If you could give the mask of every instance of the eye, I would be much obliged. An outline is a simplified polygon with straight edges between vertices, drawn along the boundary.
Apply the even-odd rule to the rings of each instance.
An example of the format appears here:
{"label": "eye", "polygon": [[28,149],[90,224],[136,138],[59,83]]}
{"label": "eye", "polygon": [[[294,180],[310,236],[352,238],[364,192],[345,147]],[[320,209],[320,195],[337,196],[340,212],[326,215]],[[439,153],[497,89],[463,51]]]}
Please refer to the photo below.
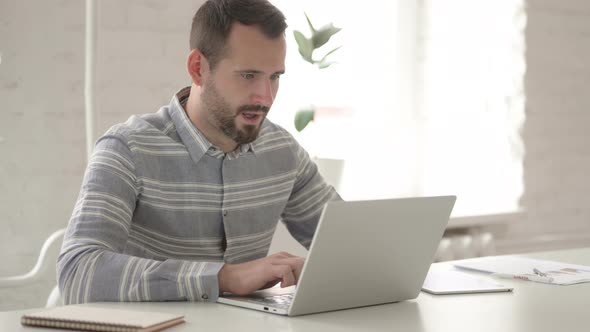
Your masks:
{"label": "eye", "polygon": [[249,80],[255,79],[253,78],[255,77],[254,73],[241,73],[241,75],[244,79]]}
{"label": "eye", "polygon": [[279,80],[279,79],[281,75],[279,74],[274,74],[271,76],[271,80],[274,81]]}

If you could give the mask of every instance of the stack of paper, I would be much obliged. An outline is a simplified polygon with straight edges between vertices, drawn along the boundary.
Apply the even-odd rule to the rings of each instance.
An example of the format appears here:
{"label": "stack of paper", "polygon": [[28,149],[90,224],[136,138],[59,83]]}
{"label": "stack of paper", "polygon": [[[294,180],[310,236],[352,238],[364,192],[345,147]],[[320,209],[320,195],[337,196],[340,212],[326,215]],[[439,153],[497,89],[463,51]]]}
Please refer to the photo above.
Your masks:
{"label": "stack of paper", "polygon": [[539,260],[515,256],[496,256],[462,260],[453,263],[456,267],[471,270],[490,273],[503,276],[510,276],[516,279],[529,280],[546,283],[560,285],[569,285],[581,283],[590,282],[590,266],[576,265],[552,261]]}

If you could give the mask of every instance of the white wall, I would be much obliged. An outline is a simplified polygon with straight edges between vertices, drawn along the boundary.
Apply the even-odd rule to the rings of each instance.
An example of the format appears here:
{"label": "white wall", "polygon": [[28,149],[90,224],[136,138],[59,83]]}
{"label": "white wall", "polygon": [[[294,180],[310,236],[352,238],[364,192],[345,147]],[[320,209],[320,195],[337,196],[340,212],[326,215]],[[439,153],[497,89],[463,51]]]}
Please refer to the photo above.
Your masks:
{"label": "white wall", "polygon": [[[85,165],[84,123],[83,110],[84,0],[32,0],[4,1],[0,1],[0,134],[0,247],[0,276],[25,273],[33,264],[42,242],[52,231],[65,226],[73,208]],[[556,1],[548,0],[528,0],[526,93],[527,97],[527,120],[522,132],[526,149],[525,166],[525,193],[521,203],[528,211],[527,218],[502,231],[499,248],[504,252],[590,245],[590,175],[590,95],[588,90],[590,76],[590,2],[583,0]],[[99,0],[97,107],[98,111],[96,133],[101,134],[112,124],[126,120],[131,114],[152,112],[169,101],[176,89],[189,83],[184,68],[191,17],[201,0]],[[41,284],[21,289],[0,290],[0,310],[42,306],[55,280],[48,280]]]}
{"label": "white wall", "polygon": [[[34,264],[43,240],[55,230],[65,227],[71,214],[79,188],[86,161],[84,122],[84,44],[85,0],[32,0],[10,1],[1,0],[0,5],[0,52],[2,56],[0,67],[0,185],[0,261],[0,276],[14,275],[27,272]],[[97,108],[96,133],[100,135],[113,124],[127,119],[131,114],[155,112],[160,106],[168,103],[174,92],[190,82],[184,70],[188,47],[188,37],[192,16],[202,1],[198,0],[161,1],[157,0],[98,0]],[[0,289],[0,310],[43,306],[56,278],[51,277],[42,283],[20,289]]]}

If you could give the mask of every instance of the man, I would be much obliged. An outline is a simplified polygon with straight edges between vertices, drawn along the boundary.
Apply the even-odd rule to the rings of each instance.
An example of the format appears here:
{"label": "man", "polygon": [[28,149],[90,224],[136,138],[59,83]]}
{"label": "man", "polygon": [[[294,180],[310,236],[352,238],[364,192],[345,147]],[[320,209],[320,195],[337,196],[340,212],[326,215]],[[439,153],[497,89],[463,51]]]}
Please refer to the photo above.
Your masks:
{"label": "man", "polygon": [[286,49],[285,34],[286,25],[284,15],[266,0],[208,0],[197,12],[193,20],[187,69],[193,84],[175,94],[170,104],[161,108],[157,113],[131,117],[126,123],[114,126],[97,141],[94,153],[86,171],[81,191],[67,230],[57,267],[59,284],[65,303],[100,301],[158,301],[171,300],[216,301],[220,291],[245,294],[280,283],[284,287],[296,284],[304,259],[283,252],[266,257],[277,222],[280,218],[295,238],[309,248],[323,205],[330,200],[339,198],[333,188],[325,183],[308,155],[286,131],[265,118],[279,89],[279,80],[284,71]]}

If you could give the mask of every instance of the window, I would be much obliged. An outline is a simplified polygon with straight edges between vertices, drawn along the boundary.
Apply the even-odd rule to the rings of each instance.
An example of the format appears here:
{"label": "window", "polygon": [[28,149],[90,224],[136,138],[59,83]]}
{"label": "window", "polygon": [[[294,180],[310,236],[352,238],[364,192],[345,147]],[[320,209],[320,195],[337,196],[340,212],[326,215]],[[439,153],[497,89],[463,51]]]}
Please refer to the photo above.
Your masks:
{"label": "window", "polygon": [[[518,132],[524,117],[524,102],[522,82],[524,71],[523,31],[524,23],[524,0],[500,2],[457,0],[440,2],[429,0],[417,1],[405,0],[391,1],[367,0],[362,2],[274,0],[275,4],[286,14],[289,26],[287,33],[288,49],[287,70],[270,118],[292,132],[307,150],[320,157],[345,159],[346,163],[340,192],[346,200],[444,194],[456,194],[459,198],[454,213],[463,215],[516,211],[522,188],[522,147]],[[343,47],[332,56],[337,64],[320,71],[300,59],[292,30],[308,31],[304,10],[317,26],[331,22],[343,29],[329,44]],[[292,123],[296,110],[312,103],[321,110],[315,122],[301,133],[296,133]]]}
{"label": "window", "polygon": [[514,211],[518,209],[518,200],[523,191],[522,170],[523,148],[518,131],[524,120],[524,100],[523,81],[525,68],[524,51],[524,34],[525,16],[523,0],[498,1],[448,0],[444,2],[429,0],[424,2],[424,22],[421,42],[424,46],[422,110],[419,123],[421,127],[423,175],[420,180],[423,193],[428,195],[452,192],[458,195],[456,211],[462,214],[482,214]]}

